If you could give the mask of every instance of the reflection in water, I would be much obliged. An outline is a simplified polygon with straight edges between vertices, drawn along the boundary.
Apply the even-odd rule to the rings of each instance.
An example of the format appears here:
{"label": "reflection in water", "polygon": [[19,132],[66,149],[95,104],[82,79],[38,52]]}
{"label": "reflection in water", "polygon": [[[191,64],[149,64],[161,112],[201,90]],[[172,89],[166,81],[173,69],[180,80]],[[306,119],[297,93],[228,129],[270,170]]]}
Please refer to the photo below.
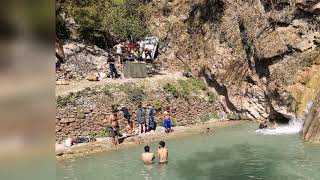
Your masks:
{"label": "reflection in water", "polygon": [[152,174],[153,164],[144,164],[144,169],[142,169],[142,174],[145,180],[151,180],[152,178]]}
{"label": "reflection in water", "polygon": [[160,176],[166,176],[167,163],[159,163],[158,166]]}

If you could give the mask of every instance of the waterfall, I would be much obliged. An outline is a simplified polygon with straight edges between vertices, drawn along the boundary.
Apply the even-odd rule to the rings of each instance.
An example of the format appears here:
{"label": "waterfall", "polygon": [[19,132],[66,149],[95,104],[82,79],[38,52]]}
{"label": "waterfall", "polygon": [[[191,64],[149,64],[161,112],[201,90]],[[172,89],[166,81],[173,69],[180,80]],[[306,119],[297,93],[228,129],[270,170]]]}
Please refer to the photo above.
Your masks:
{"label": "waterfall", "polygon": [[302,130],[303,126],[303,121],[299,119],[291,119],[287,125],[279,125],[279,127],[272,129],[273,128],[260,129],[256,130],[257,133],[267,135],[273,135],[290,134],[296,134],[300,132]]}

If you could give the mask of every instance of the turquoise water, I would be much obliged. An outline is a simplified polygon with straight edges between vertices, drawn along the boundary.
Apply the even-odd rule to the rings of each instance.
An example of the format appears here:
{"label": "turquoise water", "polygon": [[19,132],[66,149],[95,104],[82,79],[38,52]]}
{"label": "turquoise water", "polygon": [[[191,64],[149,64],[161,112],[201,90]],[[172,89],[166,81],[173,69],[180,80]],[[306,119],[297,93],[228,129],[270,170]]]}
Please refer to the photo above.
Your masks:
{"label": "turquoise water", "polygon": [[[175,139],[166,141],[169,152],[169,163],[165,165],[154,164],[150,166],[144,165],[140,160],[140,154],[143,150],[143,145],[114,152],[103,153],[90,156],[80,160],[61,162],[57,163],[57,179],[84,180],[181,180],[240,180],[255,179],[286,180],[320,180],[320,145],[313,145],[303,143],[298,135],[259,135],[254,132],[258,124],[244,123],[240,125],[218,129],[212,134],[203,134]],[[151,145],[151,150],[156,151],[159,144],[155,143]]]}

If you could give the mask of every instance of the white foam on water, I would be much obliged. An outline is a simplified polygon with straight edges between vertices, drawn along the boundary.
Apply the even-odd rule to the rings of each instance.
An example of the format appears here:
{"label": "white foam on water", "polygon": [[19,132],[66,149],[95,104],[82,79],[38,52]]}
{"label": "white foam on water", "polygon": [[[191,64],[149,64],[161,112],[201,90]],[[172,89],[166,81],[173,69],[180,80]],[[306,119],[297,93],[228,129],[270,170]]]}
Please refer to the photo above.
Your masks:
{"label": "white foam on water", "polygon": [[256,133],[267,135],[274,135],[291,134],[296,134],[300,132],[302,130],[303,124],[302,120],[293,119],[295,120],[290,120],[288,125],[280,125],[279,127],[272,129],[271,128],[261,129],[256,130]]}

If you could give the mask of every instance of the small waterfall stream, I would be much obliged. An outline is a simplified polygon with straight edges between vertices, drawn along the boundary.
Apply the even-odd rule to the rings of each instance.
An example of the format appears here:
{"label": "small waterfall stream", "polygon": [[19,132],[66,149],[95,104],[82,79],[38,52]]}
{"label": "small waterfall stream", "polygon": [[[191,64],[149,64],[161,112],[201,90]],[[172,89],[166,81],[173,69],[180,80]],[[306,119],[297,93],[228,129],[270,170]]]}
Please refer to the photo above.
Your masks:
{"label": "small waterfall stream", "polygon": [[257,133],[267,135],[273,135],[290,134],[296,134],[300,132],[302,130],[303,126],[303,121],[298,119],[291,119],[287,125],[279,125],[279,127],[272,129],[273,128],[260,129],[256,130]]}

